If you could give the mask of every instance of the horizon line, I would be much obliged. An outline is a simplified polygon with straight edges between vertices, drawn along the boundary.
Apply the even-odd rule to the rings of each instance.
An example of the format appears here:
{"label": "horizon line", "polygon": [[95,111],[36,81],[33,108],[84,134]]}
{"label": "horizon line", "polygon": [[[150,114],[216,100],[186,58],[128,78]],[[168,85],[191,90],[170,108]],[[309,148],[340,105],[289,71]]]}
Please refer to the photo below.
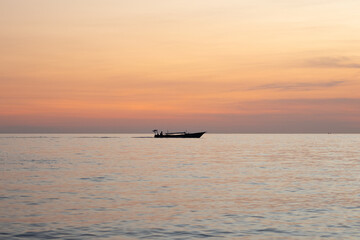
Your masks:
{"label": "horizon line", "polygon": [[[360,132],[210,132],[206,131],[207,134],[360,134]],[[0,132],[0,134],[149,134],[153,135],[153,133],[147,132]]]}

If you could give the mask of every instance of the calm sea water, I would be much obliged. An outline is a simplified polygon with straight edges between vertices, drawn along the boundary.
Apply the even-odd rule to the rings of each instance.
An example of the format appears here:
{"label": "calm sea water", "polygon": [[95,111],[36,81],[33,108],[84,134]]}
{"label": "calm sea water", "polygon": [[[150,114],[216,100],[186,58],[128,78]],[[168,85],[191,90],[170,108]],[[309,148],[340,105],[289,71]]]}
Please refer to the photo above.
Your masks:
{"label": "calm sea water", "polygon": [[9,239],[195,239],[199,238],[260,239],[360,239],[360,135],[322,134],[285,135],[206,134],[200,139],[155,139],[143,134],[31,135],[17,135],[1,134],[0,141],[1,188],[0,193],[0,239]]}

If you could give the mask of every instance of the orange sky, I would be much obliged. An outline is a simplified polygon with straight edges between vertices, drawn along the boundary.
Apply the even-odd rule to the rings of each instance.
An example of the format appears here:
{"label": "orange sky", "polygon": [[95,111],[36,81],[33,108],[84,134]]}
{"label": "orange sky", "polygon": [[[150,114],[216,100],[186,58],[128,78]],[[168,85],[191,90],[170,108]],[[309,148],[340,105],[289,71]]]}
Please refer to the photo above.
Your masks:
{"label": "orange sky", "polygon": [[123,1],[119,0],[2,0],[0,6],[0,132],[149,132],[154,128],[174,130],[204,130],[214,132],[360,132],[360,2],[356,0],[337,1],[333,0],[228,0],[224,1],[212,0],[158,0],[154,1],[142,0]]}

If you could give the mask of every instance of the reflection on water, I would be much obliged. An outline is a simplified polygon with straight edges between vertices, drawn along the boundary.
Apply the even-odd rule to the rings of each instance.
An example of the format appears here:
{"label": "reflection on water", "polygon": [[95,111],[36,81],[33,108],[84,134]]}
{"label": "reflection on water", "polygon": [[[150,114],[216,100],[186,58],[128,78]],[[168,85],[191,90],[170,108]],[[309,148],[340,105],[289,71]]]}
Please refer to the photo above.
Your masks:
{"label": "reflection on water", "polygon": [[0,239],[42,239],[57,238],[80,239],[99,238],[120,239],[181,239],[213,237],[217,238],[282,239],[314,238],[355,239],[360,238],[360,195],[359,191],[360,169],[360,135],[284,135],[206,134],[200,139],[154,139],[146,135],[103,135],[17,135],[1,134],[0,139],[1,186],[0,191]]}

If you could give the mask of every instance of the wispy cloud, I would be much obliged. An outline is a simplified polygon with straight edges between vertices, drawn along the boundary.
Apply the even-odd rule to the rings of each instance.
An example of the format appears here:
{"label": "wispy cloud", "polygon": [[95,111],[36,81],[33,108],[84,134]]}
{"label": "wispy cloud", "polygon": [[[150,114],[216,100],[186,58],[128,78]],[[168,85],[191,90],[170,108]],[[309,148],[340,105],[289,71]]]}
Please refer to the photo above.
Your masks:
{"label": "wispy cloud", "polygon": [[360,63],[357,63],[355,59],[347,57],[321,57],[323,58],[318,58],[310,59],[306,60],[302,65],[303,67],[318,68],[360,68]]}
{"label": "wispy cloud", "polygon": [[296,105],[311,106],[321,106],[325,105],[332,106],[338,105],[336,106],[347,106],[358,107],[356,108],[357,110],[359,106],[360,108],[360,98],[322,98],[318,99],[314,98],[299,98],[297,99],[284,99],[270,100],[266,100],[267,103],[270,103],[275,105],[280,104],[292,105],[292,106]]}
{"label": "wispy cloud", "polygon": [[290,83],[275,83],[256,86],[249,89],[250,90],[265,90],[269,89],[269,90],[290,91],[303,91],[316,89],[323,88],[328,88],[333,87],[344,84],[345,82],[346,81],[341,81],[337,80],[339,81],[331,81],[315,83],[304,82]]}
{"label": "wispy cloud", "polygon": [[[359,120],[360,114],[360,98],[322,98],[318,99],[314,98],[298,98],[292,99],[286,98],[288,99],[267,99],[255,101],[246,101],[237,103],[237,109],[247,114],[252,113],[256,114],[260,113],[267,114],[295,114],[312,117],[319,114],[323,114],[337,118],[341,118],[347,116],[347,118],[353,118]],[[255,109],[257,111],[252,111]]]}
{"label": "wispy cloud", "polygon": [[276,109],[291,109],[297,112],[297,107],[309,109],[322,109],[331,112],[340,110],[343,111],[347,111],[351,110],[360,114],[360,111],[357,109],[360,109],[360,98],[300,98],[296,98],[292,99],[288,98],[285,99],[266,99],[254,101],[247,101],[238,103],[241,109],[245,107],[250,109],[253,108]]}

